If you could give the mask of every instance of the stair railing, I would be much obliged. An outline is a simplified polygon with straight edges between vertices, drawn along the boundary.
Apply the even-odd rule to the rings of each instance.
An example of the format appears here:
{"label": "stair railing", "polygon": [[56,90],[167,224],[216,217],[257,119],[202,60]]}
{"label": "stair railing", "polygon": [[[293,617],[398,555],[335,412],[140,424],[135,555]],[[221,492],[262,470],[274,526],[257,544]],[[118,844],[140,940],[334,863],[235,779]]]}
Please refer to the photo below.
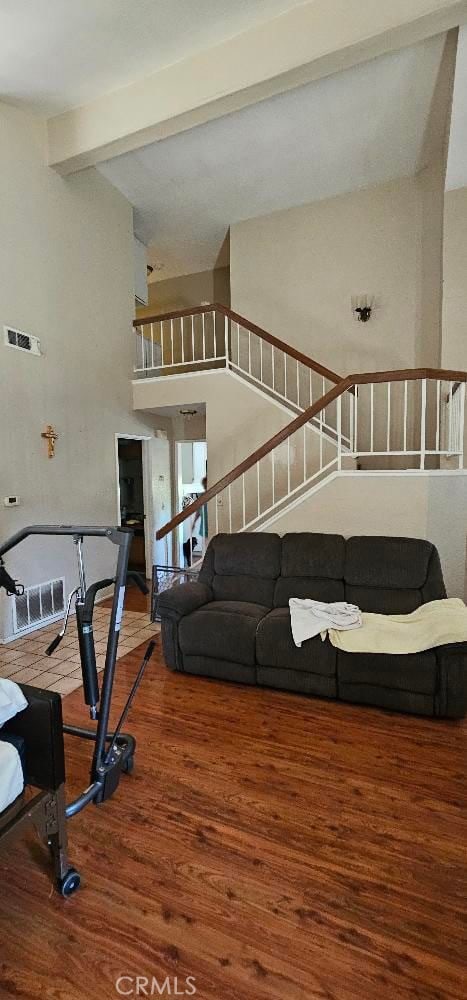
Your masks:
{"label": "stair railing", "polygon": [[[134,321],[136,344],[135,374],[139,377],[163,378],[196,372],[225,368],[296,413],[302,413],[342,380],[340,376],[227,307],[219,304],[208,305],[156,315]],[[316,421],[315,428],[337,442],[337,427],[329,410],[328,421]],[[350,428],[353,406],[353,397],[350,393],[343,403],[348,412]],[[350,448],[350,437],[343,434],[343,444]]]}
{"label": "stair railing", "polygon": [[[194,502],[177,514],[156,533],[157,540],[166,539],[167,564],[171,564],[169,539],[184,522],[188,522],[190,539],[194,532],[196,514],[207,504],[209,533],[251,531],[265,526],[293,504],[299,503],[309,491],[319,488],[331,474],[357,462],[369,469],[404,470],[439,468],[442,461],[464,468],[465,408],[467,372],[431,369],[414,369],[352,375],[341,380],[319,399],[212,486]],[[317,436],[311,429],[311,421],[316,418],[325,426],[327,410],[334,408],[337,435],[335,444],[323,434]],[[352,427],[344,425],[343,399],[353,390],[355,398],[355,412]],[[344,445],[344,430],[350,442],[350,449]]]}

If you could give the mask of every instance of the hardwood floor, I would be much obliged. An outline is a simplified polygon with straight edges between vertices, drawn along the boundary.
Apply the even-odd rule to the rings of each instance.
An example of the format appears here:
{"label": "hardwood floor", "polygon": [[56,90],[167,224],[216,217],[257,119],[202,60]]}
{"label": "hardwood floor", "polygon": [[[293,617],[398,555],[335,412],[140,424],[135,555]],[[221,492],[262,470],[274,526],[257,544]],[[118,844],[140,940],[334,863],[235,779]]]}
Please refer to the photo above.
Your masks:
{"label": "hardwood floor", "polygon": [[[467,996],[466,725],[424,720],[168,673],[159,656],[155,658],[131,714],[130,729],[138,739],[136,771],[123,779],[115,797],[101,807],[90,807],[69,823],[70,856],[84,877],[81,891],[67,902],[51,892],[47,853],[31,835],[0,855],[0,998],[44,1000],[116,1000],[118,976],[171,978],[162,996],[182,995],[186,976],[194,976],[199,1000],[458,1000]],[[71,738],[67,743],[69,795],[86,785],[89,747]],[[117,716],[145,646],[119,660],[114,711]],[[64,718],[75,723],[85,718],[79,690],[64,699]],[[134,980],[124,980],[120,989],[133,990]]]}

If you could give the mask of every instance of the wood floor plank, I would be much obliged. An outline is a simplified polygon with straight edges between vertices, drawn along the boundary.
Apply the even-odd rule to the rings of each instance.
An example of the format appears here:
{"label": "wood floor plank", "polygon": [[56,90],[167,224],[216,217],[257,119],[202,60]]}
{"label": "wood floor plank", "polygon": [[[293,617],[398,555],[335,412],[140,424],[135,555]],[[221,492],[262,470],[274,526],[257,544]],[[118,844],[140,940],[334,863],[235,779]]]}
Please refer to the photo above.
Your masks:
{"label": "wood floor plank", "polygon": [[[67,902],[51,892],[48,854],[32,833],[0,855],[0,997],[4,1000],[116,1000],[118,975],[166,977],[195,977],[200,1000],[467,1000],[467,952],[466,765],[467,725],[414,718],[169,673],[157,653],[128,722],[138,741],[135,773],[123,779],[115,797],[100,807],[91,807],[70,822],[70,855],[84,877],[81,891]],[[67,738],[67,788],[70,797],[87,784],[89,745]],[[144,645],[119,660],[113,712],[116,719],[144,651]],[[85,718],[80,690],[63,699],[65,720],[81,723]],[[132,610],[146,610],[139,595],[131,594]]]}

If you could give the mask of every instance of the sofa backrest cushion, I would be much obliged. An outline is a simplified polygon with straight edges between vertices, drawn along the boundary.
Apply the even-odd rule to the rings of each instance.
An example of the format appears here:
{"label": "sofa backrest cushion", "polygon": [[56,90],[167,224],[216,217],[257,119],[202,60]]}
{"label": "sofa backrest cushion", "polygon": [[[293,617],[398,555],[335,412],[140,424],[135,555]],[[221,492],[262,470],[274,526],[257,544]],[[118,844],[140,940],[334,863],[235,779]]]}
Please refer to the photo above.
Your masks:
{"label": "sofa backrest cushion", "polygon": [[276,580],[280,573],[281,561],[281,540],[278,535],[271,533],[241,533],[233,535],[221,534],[214,537],[209,544],[199,579],[210,586],[215,600],[230,600],[252,602],[271,608]]}
{"label": "sofa backrest cushion", "polygon": [[345,541],[342,535],[304,532],[286,534],[282,539],[281,576],[276,583],[274,594],[274,607],[286,607],[291,597],[309,598],[329,602],[344,600],[344,589]]}
{"label": "sofa backrest cushion", "polygon": [[226,600],[252,602],[268,607],[286,607],[291,597],[309,598],[329,602],[345,600],[358,605],[362,610],[380,613],[409,613],[428,601],[444,598],[446,594],[438,553],[434,545],[421,539],[379,536],[356,536],[346,540],[339,535],[306,532],[287,534],[282,538],[274,533],[219,534],[209,544],[199,578],[211,588],[214,600]]}
{"label": "sofa backrest cushion", "polygon": [[444,598],[446,594],[438,553],[434,545],[422,539],[380,536],[355,536],[347,540],[345,564],[345,598],[348,602],[356,604],[364,611],[389,614],[409,613],[427,601]]}

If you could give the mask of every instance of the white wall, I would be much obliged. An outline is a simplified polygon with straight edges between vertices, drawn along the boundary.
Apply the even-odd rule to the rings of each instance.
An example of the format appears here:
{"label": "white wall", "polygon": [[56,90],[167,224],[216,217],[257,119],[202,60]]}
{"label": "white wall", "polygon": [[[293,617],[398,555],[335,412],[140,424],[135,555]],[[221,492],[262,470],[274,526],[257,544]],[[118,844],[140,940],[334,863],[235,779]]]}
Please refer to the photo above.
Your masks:
{"label": "white wall", "polygon": [[434,543],[439,549],[448,595],[467,599],[467,473],[409,473],[398,475],[357,472],[352,474],[341,474],[328,481],[326,485],[269,526],[268,530],[281,534],[298,531],[335,532],[348,537],[355,534],[401,536],[425,538]]}
{"label": "white wall", "polygon": [[[116,523],[117,509],[115,433],[149,434],[154,430],[155,417],[131,412],[131,374],[133,298],[133,241],[131,205],[93,168],[65,180],[45,165],[45,123],[11,107],[0,104],[0,186],[1,208],[0,273],[0,324],[10,324],[40,337],[44,353],[40,358],[30,357],[0,345],[0,431],[1,475],[0,498],[7,494],[20,494],[21,506],[7,510],[0,505],[0,538],[5,538],[24,525],[39,522]],[[74,577],[72,543],[27,541],[8,558],[9,570],[30,585],[63,573],[69,587]],[[110,574],[116,550],[108,543],[99,542],[87,545],[91,558],[91,579]],[[49,460],[41,433],[47,423],[52,423],[59,435],[54,459]]]}
{"label": "white wall", "polygon": [[[422,286],[422,229],[423,203],[420,185],[414,178],[400,181],[244,221],[231,227],[231,295],[233,308],[274,334],[341,374],[369,370],[413,367],[420,354],[419,347]],[[376,311],[368,324],[355,323],[351,311],[351,296],[363,294],[376,295]]]}
{"label": "white wall", "polygon": [[446,192],[445,199],[444,226],[444,277],[442,363],[444,368],[467,369],[467,187]]}
{"label": "white wall", "polygon": [[[206,430],[208,473],[208,482],[211,486],[262,444],[293,419],[294,415],[287,412],[261,393],[256,392],[246,383],[223,369],[199,374],[158,380],[142,379],[133,383],[134,405],[139,410],[147,410],[159,406],[187,405],[206,402]],[[184,427],[189,429],[196,421],[187,421]],[[179,439],[188,437],[184,432],[176,435]]]}

